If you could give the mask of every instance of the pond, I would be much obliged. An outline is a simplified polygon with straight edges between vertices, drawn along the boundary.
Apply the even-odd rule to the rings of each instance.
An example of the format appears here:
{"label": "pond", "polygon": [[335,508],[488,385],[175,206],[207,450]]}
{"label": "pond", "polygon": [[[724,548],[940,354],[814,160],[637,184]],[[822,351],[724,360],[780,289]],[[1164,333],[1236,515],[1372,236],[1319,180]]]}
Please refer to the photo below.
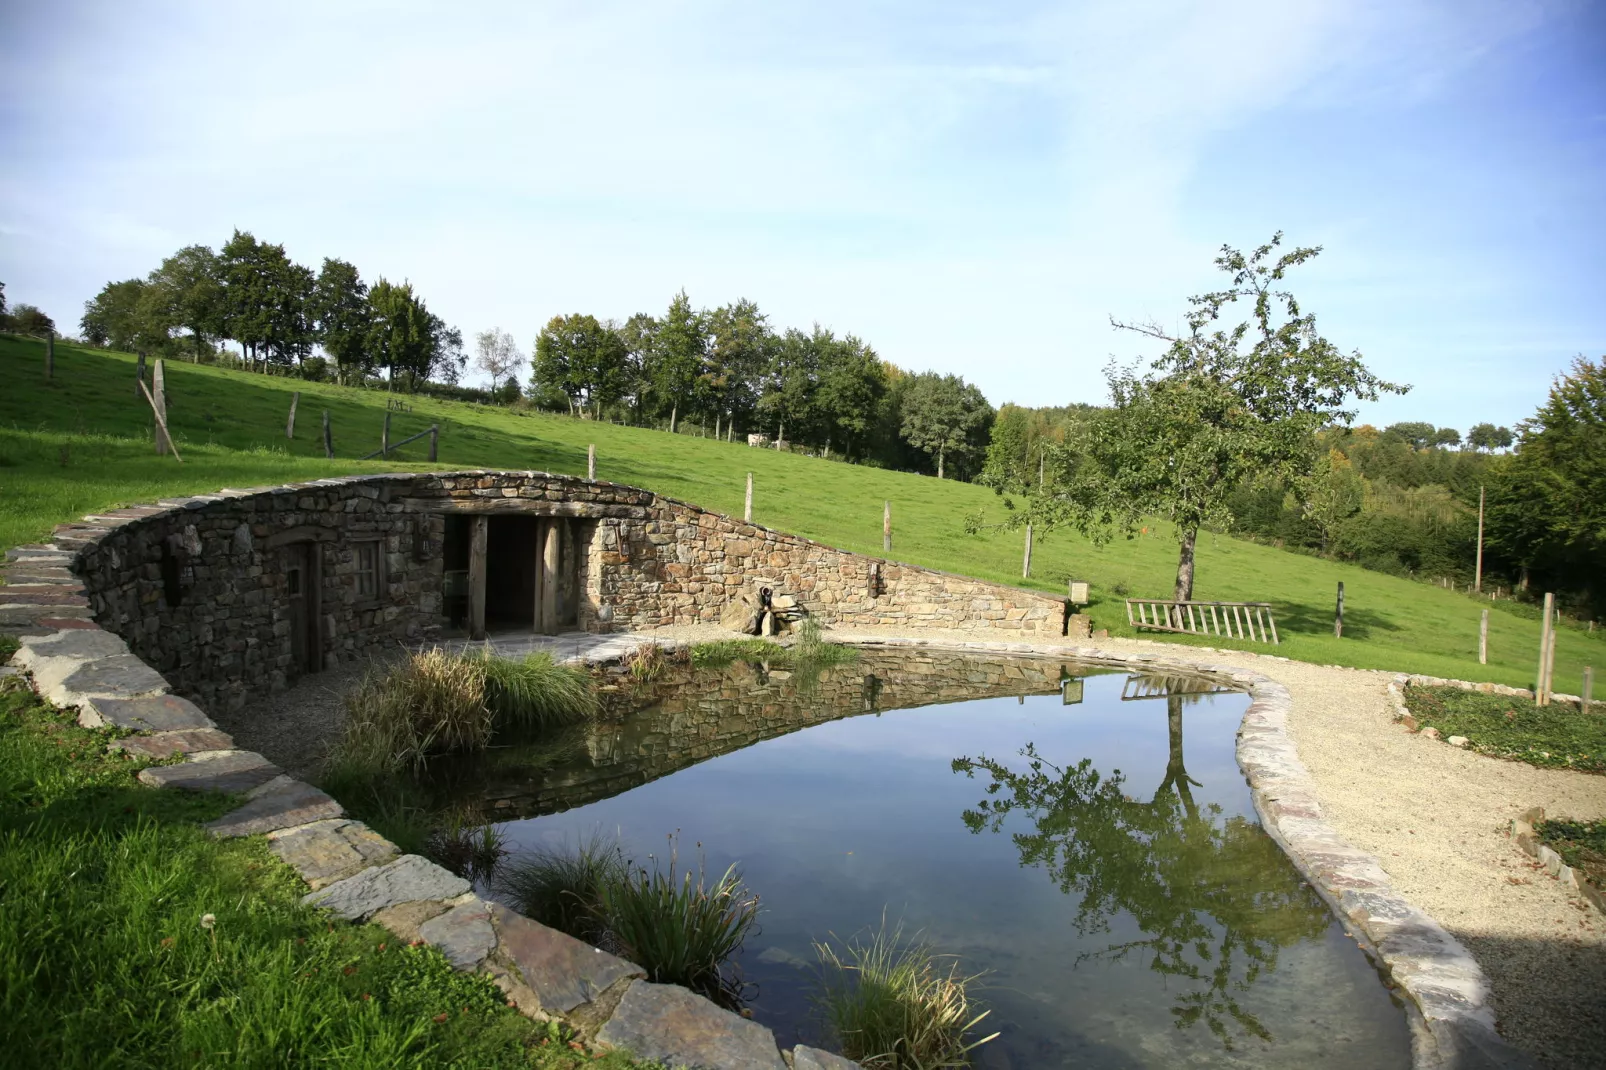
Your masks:
{"label": "pond", "polygon": [[503,749],[475,774],[471,794],[501,822],[511,848],[572,844],[595,832],[619,838],[628,857],[665,856],[668,835],[677,832],[682,862],[700,848],[715,875],[734,861],[762,902],[761,933],[749,939],[738,960],[753,1014],[785,1043],[825,1041],[811,1002],[818,986],[814,941],[850,937],[886,922],[920,933],[970,973],[986,972],[979,994],[1000,1037],[976,1054],[982,1067],[1408,1067],[1406,1019],[1374,969],[1258,823],[1233,748],[1248,698],[1195,679],[1146,677],[1041,659],[979,659],[932,652],[866,652],[854,663],[791,673],[745,663],[701,671],[678,667],[645,694],[610,692],[612,711],[563,752]]}

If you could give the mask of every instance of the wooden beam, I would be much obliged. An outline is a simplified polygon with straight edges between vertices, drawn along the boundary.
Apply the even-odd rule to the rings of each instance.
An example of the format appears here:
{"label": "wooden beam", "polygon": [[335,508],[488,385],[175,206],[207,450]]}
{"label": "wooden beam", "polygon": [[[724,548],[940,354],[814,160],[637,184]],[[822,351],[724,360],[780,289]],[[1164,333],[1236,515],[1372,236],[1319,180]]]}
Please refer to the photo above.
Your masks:
{"label": "wooden beam", "polygon": [[540,574],[541,592],[541,618],[544,625],[543,634],[555,634],[558,630],[558,598],[560,586],[561,530],[562,521],[552,517],[543,523],[542,554]]}
{"label": "wooden beam", "polygon": [[487,579],[488,516],[477,516],[472,519],[469,566],[470,638],[482,640],[485,636],[485,624]]}

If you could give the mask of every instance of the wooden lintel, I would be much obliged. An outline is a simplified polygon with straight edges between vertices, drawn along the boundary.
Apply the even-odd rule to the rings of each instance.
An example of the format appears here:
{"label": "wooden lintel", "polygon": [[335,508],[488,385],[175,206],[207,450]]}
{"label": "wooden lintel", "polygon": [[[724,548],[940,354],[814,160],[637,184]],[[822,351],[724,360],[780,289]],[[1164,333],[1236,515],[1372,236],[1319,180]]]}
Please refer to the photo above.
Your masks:
{"label": "wooden lintel", "polygon": [[588,502],[554,501],[528,498],[468,499],[405,498],[401,502],[408,511],[442,514],[479,515],[520,515],[589,518],[648,519],[648,510],[641,506]]}

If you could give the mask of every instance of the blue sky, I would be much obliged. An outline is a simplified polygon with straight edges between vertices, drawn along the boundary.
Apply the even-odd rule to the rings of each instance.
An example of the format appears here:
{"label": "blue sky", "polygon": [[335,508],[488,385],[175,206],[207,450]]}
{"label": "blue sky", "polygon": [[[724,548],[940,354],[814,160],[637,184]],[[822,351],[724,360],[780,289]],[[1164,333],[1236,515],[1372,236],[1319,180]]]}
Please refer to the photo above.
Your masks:
{"label": "blue sky", "polygon": [[749,296],[781,326],[819,323],[861,335],[894,364],[964,374],[997,403],[1102,402],[1104,364],[1145,354],[1139,339],[1111,331],[1109,316],[1177,324],[1187,296],[1216,284],[1210,262],[1218,245],[1253,246],[1280,228],[1291,242],[1326,248],[1294,281],[1328,337],[1413,393],[1362,409],[1362,419],[1513,423],[1529,415],[1573,356],[1606,354],[1606,5],[1577,2],[1162,1],[1097,4],[122,4],[9,4],[0,15],[0,275],[11,301],[37,303],[67,328],[106,280],[144,274],[173,249],[247,228],[315,268],[326,255],[352,259],[367,277],[411,278],[437,312],[469,334],[499,324],[527,345],[552,314],[660,312],[681,286],[706,307]]}

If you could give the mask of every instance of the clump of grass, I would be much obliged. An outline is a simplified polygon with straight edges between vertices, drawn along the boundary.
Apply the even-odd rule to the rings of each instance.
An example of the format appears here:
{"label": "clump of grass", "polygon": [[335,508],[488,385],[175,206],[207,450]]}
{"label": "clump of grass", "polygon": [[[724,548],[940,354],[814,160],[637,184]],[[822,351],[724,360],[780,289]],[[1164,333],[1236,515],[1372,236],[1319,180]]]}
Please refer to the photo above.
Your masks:
{"label": "clump of grass", "polygon": [[395,668],[371,670],[346,699],[347,717],[344,733],[335,748],[336,756],[353,766],[385,770],[421,770],[430,756],[446,752],[480,750],[490,741],[493,717],[487,702],[486,672],[479,661],[450,655],[437,648],[411,655]]}
{"label": "clump of grass", "polygon": [[852,647],[827,641],[823,635],[823,629],[814,617],[805,617],[799,625],[797,639],[790,650],[795,662],[821,666],[853,661],[858,657],[858,650]]}
{"label": "clump of grass", "polygon": [[643,684],[652,682],[662,677],[669,667],[669,659],[658,644],[649,642],[637,647],[624,656],[621,663],[633,683]]}
{"label": "clump of grass", "polygon": [[1606,890],[1606,821],[1579,821],[1560,819],[1548,819],[1538,823],[1535,828],[1540,840],[1554,849],[1568,865],[1583,872],[1596,887]]}
{"label": "clump of grass", "polygon": [[519,660],[484,655],[466,660],[476,665],[483,673],[485,701],[491,712],[493,729],[548,730],[582,721],[596,714],[598,704],[589,676],[581,669],[556,663],[548,653],[532,653]]}
{"label": "clump of grass", "polygon": [[726,666],[737,661],[760,661],[784,663],[788,656],[787,650],[779,644],[765,639],[752,638],[721,640],[699,643],[692,647],[690,657],[692,664],[700,668],[716,668]]}
{"label": "clump of grass", "polygon": [[519,913],[589,943],[604,942],[607,925],[601,909],[603,888],[622,883],[627,874],[627,865],[617,845],[605,842],[597,832],[579,841],[573,849],[540,849],[523,853],[504,864],[495,877],[496,888]]}
{"label": "clump of grass", "polygon": [[464,808],[455,808],[447,812],[426,839],[424,854],[433,861],[470,881],[493,880],[501,862],[507,853],[505,836],[495,825],[481,820],[478,815]]}
{"label": "clump of grass", "polygon": [[747,890],[734,863],[709,886],[701,858],[695,875],[689,870],[678,874],[675,838],[670,836],[670,861],[666,873],[654,858],[652,869],[628,865],[622,879],[602,882],[599,907],[611,940],[621,955],[645,969],[651,981],[682,985],[728,1005],[739,1003],[741,984],[727,971],[728,960],[742,945],[758,916],[759,898]]}
{"label": "clump of grass", "polygon": [[1470,748],[1484,754],[1540,766],[1566,768],[1589,773],[1606,774],[1606,717],[1584,716],[1574,705],[1558,703],[1537,708],[1531,700],[1445,687],[1410,686],[1405,691],[1405,703],[1421,727],[1435,727],[1443,736],[1460,735],[1468,739]]}
{"label": "clump of grass", "polygon": [[901,924],[889,931],[884,923],[866,939],[849,940],[840,951],[830,944],[815,944],[824,972],[819,1003],[844,1055],[871,1070],[926,1070],[969,1066],[969,1053],[998,1036],[996,1032],[975,1041],[967,1037],[990,1011],[977,1011],[967,989],[980,975],[961,975],[957,961],[950,959],[946,969],[939,965],[940,957],[926,940],[903,941]]}

